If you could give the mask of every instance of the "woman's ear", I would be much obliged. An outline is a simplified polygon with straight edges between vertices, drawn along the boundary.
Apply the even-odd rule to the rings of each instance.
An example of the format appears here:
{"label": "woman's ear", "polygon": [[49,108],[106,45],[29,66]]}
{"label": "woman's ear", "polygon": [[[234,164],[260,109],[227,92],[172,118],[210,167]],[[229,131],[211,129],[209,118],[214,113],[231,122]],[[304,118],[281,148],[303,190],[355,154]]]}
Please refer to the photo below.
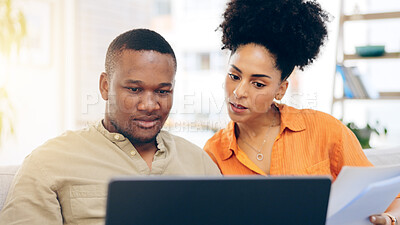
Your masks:
{"label": "woman's ear", "polygon": [[281,100],[284,96],[288,87],[289,82],[286,79],[284,82],[283,80],[279,86],[278,90],[275,96],[276,101],[277,100]]}
{"label": "woman's ear", "polygon": [[107,101],[108,99],[109,88],[110,84],[110,79],[109,81],[110,76],[106,73],[104,72],[102,73],[101,74],[99,84],[99,88],[102,98]]}

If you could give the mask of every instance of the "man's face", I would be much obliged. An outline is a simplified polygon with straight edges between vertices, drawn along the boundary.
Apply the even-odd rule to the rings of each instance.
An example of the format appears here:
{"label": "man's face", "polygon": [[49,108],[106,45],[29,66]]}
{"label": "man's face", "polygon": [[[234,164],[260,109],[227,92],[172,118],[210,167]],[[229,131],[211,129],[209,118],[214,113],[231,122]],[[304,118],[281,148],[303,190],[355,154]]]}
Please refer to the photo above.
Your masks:
{"label": "man's face", "polygon": [[146,51],[124,50],[118,58],[112,74],[102,74],[100,80],[100,88],[103,99],[107,100],[106,107],[106,112],[104,124],[107,129],[111,132],[117,132],[122,134],[134,143],[145,143],[152,142],[161,129],[167,118],[172,106],[173,98],[173,91],[175,72],[175,63],[173,57],[169,54],[164,54],[154,51]]}

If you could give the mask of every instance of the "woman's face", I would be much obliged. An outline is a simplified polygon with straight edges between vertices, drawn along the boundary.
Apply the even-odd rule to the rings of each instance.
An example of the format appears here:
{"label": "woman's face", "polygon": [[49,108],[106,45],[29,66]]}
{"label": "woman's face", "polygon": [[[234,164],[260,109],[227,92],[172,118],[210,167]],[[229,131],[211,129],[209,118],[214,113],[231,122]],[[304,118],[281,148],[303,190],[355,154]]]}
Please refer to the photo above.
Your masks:
{"label": "woman's face", "polygon": [[270,109],[274,99],[280,100],[285,93],[288,85],[287,81],[281,81],[281,72],[275,66],[275,60],[266,48],[262,46],[254,44],[247,44],[239,47],[229,60],[229,65],[228,72],[225,83],[226,99],[230,118],[237,123],[245,122],[248,123],[260,121],[259,118],[264,118],[269,109]]}

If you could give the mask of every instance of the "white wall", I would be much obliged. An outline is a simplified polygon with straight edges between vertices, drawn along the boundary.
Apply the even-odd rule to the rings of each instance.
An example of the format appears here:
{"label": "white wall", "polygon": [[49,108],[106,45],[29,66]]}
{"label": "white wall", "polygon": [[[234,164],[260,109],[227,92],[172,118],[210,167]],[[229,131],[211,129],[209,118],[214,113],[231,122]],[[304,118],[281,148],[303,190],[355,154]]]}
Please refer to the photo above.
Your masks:
{"label": "white wall", "polygon": [[[118,1],[104,0],[15,0],[21,7],[25,6],[26,10],[35,9],[31,5],[48,4],[51,9],[50,20],[40,22],[41,14],[46,15],[42,6],[30,13],[40,19],[38,23],[31,26],[51,26],[49,37],[50,58],[48,63],[43,66],[28,65],[33,60],[26,60],[22,63],[16,61],[10,68],[14,75],[10,78],[9,87],[11,96],[17,109],[17,117],[16,136],[6,136],[7,141],[0,151],[0,164],[12,164],[21,162],[24,156],[48,139],[58,135],[67,129],[76,129],[84,126],[87,121],[93,121],[103,117],[104,103],[98,92],[98,77],[104,69],[104,60],[106,48],[113,38],[124,31],[137,27],[149,27],[158,31],[170,42],[176,53],[178,61],[177,82],[173,109],[171,113],[171,121],[180,122],[179,127],[170,127],[171,131],[187,138],[202,147],[206,140],[214,133],[200,129],[204,125],[215,127],[223,127],[229,119],[226,113],[224,102],[223,81],[226,70],[227,52],[220,52],[220,40],[221,32],[215,30],[221,21],[221,15],[225,7],[225,0],[172,0],[171,16],[154,17],[153,1],[129,0]],[[332,94],[332,83],[335,66],[336,43],[339,15],[339,1],[319,0],[322,6],[333,15],[333,19],[329,26],[329,38],[315,63],[292,77],[288,93],[283,102],[301,108],[312,108],[330,113]],[[350,108],[348,116],[364,120],[378,118],[380,113],[390,111],[391,104],[366,104],[377,106],[368,110],[350,103],[355,109]],[[212,56],[212,69],[203,71],[188,70],[184,68],[191,63],[187,53],[209,52]],[[399,144],[393,138],[400,135],[400,127],[395,122],[389,131],[392,136],[380,141],[374,141],[378,144],[382,143]],[[380,115],[394,121],[398,121],[397,116]],[[0,74],[2,69],[0,59]],[[398,81],[389,83],[395,85]]]}
{"label": "white wall", "polygon": [[28,31],[29,35],[23,47],[18,56],[12,57],[11,61],[7,66],[10,72],[6,73],[1,69],[5,67],[0,67],[0,73],[8,79],[7,88],[15,110],[15,127],[16,135],[6,135],[4,145],[0,147],[0,164],[12,164],[19,163],[27,153],[44,142],[48,139],[62,133],[63,121],[62,102],[60,90],[63,90],[62,81],[64,74],[62,68],[62,55],[63,49],[61,23],[61,18],[57,16],[62,13],[62,3],[56,0],[36,1],[25,1],[21,0],[14,2],[15,6],[23,10],[27,19]]}

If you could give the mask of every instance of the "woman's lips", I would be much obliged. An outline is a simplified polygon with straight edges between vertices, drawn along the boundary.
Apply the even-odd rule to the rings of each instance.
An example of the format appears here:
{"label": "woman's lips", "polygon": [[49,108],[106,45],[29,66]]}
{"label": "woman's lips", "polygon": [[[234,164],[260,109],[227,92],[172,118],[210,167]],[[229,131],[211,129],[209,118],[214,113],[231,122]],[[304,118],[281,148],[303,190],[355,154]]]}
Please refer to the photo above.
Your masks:
{"label": "woman's lips", "polygon": [[247,110],[248,108],[245,107],[239,104],[230,103],[231,108],[233,112],[237,113],[241,113]]}

